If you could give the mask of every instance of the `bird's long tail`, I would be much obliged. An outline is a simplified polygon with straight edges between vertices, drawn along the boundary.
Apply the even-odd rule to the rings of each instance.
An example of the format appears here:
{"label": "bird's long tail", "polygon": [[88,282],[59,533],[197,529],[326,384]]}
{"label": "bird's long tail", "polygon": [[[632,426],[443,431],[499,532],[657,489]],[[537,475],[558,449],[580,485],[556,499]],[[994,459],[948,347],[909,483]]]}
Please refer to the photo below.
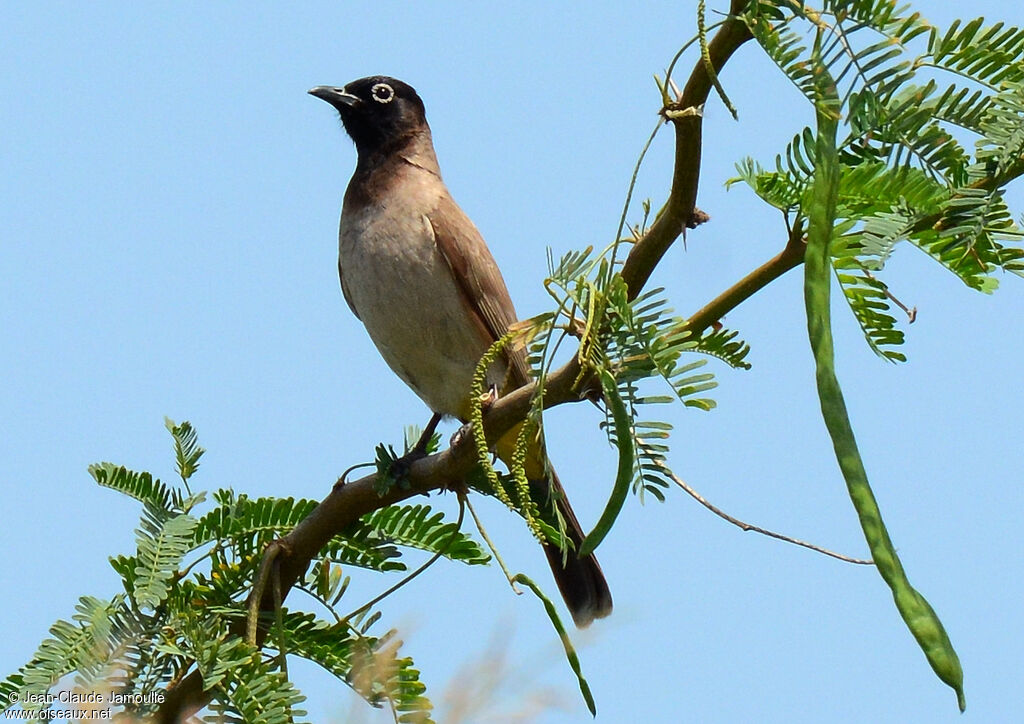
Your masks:
{"label": "bird's long tail", "polygon": [[549,480],[530,481],[532,485],[541,485],[553,497],[558,510],[565,523],[565,533],[573,548],[564,553],[556,544],[544,543],[544,550],[556,583],[577,627],[587,627],[594,619],[606,617],[611,613],[613,605],[611,594],[601,568],[594,554],[579,557],[576,553],[584,537],[584,533],[565,494],[560,482],[553,469],[549,469]]}

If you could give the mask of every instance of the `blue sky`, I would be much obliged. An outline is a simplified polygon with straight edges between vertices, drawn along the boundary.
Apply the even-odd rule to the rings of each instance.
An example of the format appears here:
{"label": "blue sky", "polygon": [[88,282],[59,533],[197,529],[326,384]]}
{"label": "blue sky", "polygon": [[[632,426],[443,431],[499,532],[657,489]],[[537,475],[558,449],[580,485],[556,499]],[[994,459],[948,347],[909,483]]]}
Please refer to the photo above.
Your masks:
{"label": "blue sky", "polygon": [[[192,420],[208,452],[195,484],[269,495],[322,498],[343,468],[371,458],[377,441],[399,441],[403,424],[426,422],[427,410],[388,370],[341,299],[335,267],[337,214],[356,155],[330,108],[304,91],[383,72],[411,82],[424,96],[445,180],[489,241],[523,317],[544,310],[545,247],[561,252],[611,240],[635,157],[654,124],[659,101],[651,77],[693,33],[693,2],[578,5],[531,3],[498,13],[477,4],[308,3],[301,6],[182,3],[160,14],[142,4],[3,4],[0,52],[0,270],[4,279],[0,457],[4,460],[1,577],[14,589],[0,608],[3,674],[25,663],[54,619],[70,617],[78,595],[110,596],[120,588],[106,558],[132,550],[137,506],[91,483],[86,465],[105,459],[170,478],[173,468],[163,417]],[[1022,676],[1020,431],[1022,280],[1007,276],[991,298],[971,291],[925,256],[908,248],[897,251],[885,278],[920,314],[908,331],[907,365],[887,365],[868,351],[851,316],[837,307],[838,370],[872,483],[909,576],[941,615],[963,661],[969,710],[962,720],[951,692],[934,678],[875,573],[738,530],[674,491],[665,505],[632,500],[598,553],[617,601],[615,615],[576,637],[602,722],[1007,721],[1019,717]],[[671,465],[710,500],[739,518],[854,555],[867,552],[819,417],[802,311],[800,273],[792,272],[727,317],[753,346],[750,373],[720,368],[715,412],[678,411]],[[490,693],[493,710],[475,722],[557,701],[531,722],[589,722],[547,620],[534,600],[511,595],[499,571],[441,563],[384,604],[436,699],[503,660],[508,683]],[[681,313],[691,312],[782,247],[785,228],[743,188],[722,189],[745,154],[768,161],[812,114],[753,44],[739,52],[722,77],[742,119],[736,124],[716,100],[707,106],[700,205],[714,218],[670,252],[656,275]],[[595,521],[613,479],[614,461],[591,409],[582,405],[550,415],[549,446],[581,519]],[[296,668],[312,721],[386,721],[311,667]],[[553,590],[542,555],[521,523],[495,504],[479,506],[509,563]],[[636,195],[662,203],[671,169],[671,133],[663,133],[649,156]],[[1016,2],[983,0],[972,11],[1020,24]],[[952,4],[929,2],[919,8],[937,24],[951,20]],[[381,579],[360,579],[364,599],[383,588]],[[1017,217],[1023,205],[1020,183],[1010,195]],[[430,503],[452,511],[451,496]]]}

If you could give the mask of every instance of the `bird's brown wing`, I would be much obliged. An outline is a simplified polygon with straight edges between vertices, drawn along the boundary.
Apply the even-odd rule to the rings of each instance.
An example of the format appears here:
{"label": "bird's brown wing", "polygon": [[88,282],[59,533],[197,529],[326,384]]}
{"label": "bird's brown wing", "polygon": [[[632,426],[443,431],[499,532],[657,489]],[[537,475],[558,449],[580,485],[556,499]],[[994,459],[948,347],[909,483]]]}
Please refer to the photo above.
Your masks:
{"label": "bird's brown wing", "polygon": [[[503,336],[517,319],[511,298],[497,265],[477,228],[449,195],[445,194],[434,210],[427,215],[437,247],[451,270],[467,308],[491,342]],[[520,386],[529,380],[524,352],[520,344],[505,348],[510,367],[510,380],[514,388]]]}

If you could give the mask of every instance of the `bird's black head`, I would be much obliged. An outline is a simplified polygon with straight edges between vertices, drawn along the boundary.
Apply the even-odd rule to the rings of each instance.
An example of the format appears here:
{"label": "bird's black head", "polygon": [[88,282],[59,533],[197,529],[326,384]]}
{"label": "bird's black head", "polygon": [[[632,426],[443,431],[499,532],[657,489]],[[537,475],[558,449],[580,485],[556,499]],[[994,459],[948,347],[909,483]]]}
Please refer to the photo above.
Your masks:
{"label": "bird's black head", "polygon": [[423,102],[413,88],[400,80],[385,76],[373,76],[353,81],[342,87],[317,86],[307,92],[329,103],[337,109],[346,130],[354,142],[361,155],[385,151],[402,146],[410,138],[428,128],[426,122]]}

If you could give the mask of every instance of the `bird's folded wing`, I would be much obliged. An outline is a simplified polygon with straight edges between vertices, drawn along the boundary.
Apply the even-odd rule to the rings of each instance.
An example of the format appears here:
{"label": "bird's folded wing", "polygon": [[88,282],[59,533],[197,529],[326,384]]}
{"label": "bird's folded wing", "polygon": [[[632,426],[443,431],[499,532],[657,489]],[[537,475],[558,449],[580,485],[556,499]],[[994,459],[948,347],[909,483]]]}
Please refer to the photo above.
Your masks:
{"label": "bird's folded wing", "polygon": [[[518,319],[508,291],[497,265],[478,230],[472,222],[446,193],[432,212],[426,216],[433,233],[436,245],[448,265],[470,311],[479,321],[492,342],[503,336]],[[506,347],[513,387],[521,386],[529,379],[524,352],[521,345]]]}

